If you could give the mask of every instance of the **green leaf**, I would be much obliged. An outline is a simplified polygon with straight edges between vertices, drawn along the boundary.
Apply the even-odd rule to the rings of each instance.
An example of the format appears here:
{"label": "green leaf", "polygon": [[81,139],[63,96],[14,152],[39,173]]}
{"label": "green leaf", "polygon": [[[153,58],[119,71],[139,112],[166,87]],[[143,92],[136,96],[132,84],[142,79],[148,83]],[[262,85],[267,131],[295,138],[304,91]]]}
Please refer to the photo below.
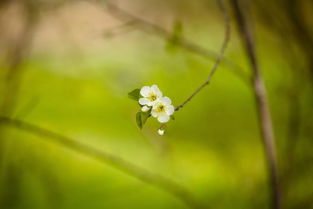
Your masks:
{"label": "green leaf", "polygon": [[131,99],[138,101],[140,97],[140,89],[134,89],[134,90],[128,93],[128,97]]}
{"label": "green leaf", "polygon": [[173,120],[175,120],[175,116],[173,115],[172,115],[169,117]]}
{"label": "green leaf", "polygon": [[136,121],[139,128],[142,129],[147,120],[150,116],[150,112],[137,112],[136,117]]}

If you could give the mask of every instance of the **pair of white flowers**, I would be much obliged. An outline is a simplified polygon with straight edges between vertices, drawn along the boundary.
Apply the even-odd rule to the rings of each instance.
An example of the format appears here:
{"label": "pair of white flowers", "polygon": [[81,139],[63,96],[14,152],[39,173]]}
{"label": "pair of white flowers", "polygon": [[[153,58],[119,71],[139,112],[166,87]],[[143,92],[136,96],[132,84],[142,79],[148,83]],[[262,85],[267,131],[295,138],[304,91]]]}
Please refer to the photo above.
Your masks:
{"label": "pair of white flowers", "polygon": [[175,109],[173,105],[171,103],[171,99],[168,97],[163,97],[163,95],[157,85],[152,85],[151,87],[147,86],[142,87],[140,91],[140,95],[143,97],[139,99],[139,104],[142,105],[141,111],[146,112],[147,112],[151,110],[151,115],[156,118],[159,122],[164,123],[168,122],[170,120],[170,116],[174,113]]}

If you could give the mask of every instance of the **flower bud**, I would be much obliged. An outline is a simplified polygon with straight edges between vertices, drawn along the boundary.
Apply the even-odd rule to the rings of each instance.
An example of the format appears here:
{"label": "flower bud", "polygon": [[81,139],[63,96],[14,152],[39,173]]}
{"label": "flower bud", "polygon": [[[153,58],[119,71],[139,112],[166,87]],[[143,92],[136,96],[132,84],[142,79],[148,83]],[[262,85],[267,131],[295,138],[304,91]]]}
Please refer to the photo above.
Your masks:
{"label": "flower bud", "polygon": [[158,134],[162,136],[163,135],[164,135],[165,130],[163,129],[158,129]]}
{"label": "flower bud", "polygon": [[146,106],[143,106],[141,109],[142,112],[146,112],[150,110],[150,107]]}

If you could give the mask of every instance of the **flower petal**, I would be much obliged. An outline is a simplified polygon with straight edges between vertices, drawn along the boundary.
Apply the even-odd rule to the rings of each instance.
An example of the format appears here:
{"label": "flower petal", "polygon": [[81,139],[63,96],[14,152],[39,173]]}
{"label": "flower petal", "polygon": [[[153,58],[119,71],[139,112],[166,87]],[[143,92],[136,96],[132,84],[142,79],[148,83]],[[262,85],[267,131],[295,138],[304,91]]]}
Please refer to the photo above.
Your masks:
{"label": "flower petal", "polygon": [[159,108],[157,107],[161,104],[159,100],[157,100],[153,102],[152,109],[154,109],[155,110]]}
{"label": "flower petal", "polygon": [[155,94],[159,97],[162,97],[162,93],[158,87],[157,85],[152,85],[151,88],[152,91],[156,93]]}
{"label": "flower petal", "polygon": [[163,97],[161,98],[160,99],[160,100],[163,104],[168,105],[172,104],[171,103],[171,99],[168,97]]}
{"label": "flower petal", "polygon": [[142,112],[146,112],[150,110],[150,107],[146,106],[143,106],[141,109]]}
{"label": "flower petal", "polygon": [[157,117],[159,116],[158,112],[153,109],[152,108],[151,115],[156,118]]}
{"label": "flower petal", "polygon": [[171,115],[174,113],[175,109],[173,105],[168,105],[165,111],[166,111],[166,114]]}
{"label": "flower petal", "polygon": [[155,104],[155,101],[150,101],[148,98],[148,101],[146,105],[148,106],[152,106],[151,107]]}
{"label": "flower petal", "polygon": [[162,115],[158,117],[158,121],[162,123],[164,123],[168,122],[170,118],[169,115],[165,114],[162,114]]}
{"label": "flower petal", "polygon": [[140,93],[142,96],[147,97],[149,94],[151,90],[151,88],[149,86],[145,86],[141,88]]}
{"label": "flower petal", "polygon": [[151,102],[146,98],[140,98],[139,100],[139,104],[144,105],[146,105]]}

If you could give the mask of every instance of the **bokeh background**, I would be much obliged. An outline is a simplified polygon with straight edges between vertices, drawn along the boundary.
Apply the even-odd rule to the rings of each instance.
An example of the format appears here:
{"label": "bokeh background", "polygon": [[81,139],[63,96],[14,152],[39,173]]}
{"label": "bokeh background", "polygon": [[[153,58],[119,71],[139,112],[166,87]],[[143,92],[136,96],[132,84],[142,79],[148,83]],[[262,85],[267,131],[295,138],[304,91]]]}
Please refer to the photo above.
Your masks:
{"label": "bokeh background", "polygon": [[[231,19],[232,35],[226,54],[227,61],[222,62],[211,83],[187,105],[175,114],[175,120],[170,122],[166,134],[162,137],[157,134],[159,123],[150,118],[142,131],[136,125],[135,115],[139,106],[127,97],[127,93],[142,86],[156,84],[177,106],[205,80],[213,64],[214,59],[206,59],[183,49],[170,38],[162,37],[131,20],[122,20],[111,14],[104,1],[34,0],[6,0],[0,2],[0,87],[1,115],[25,121],[70,137],[78,141],[124,159],[153,173],[164,176],[185,187],[200,201],[215,209],[261,209],[270,208],[270,196],[265,157],[259,129],[254,98],[250,82],[251,70],[229,6],[229,1],[225,1]],[[254,31],[257,53],[268,92],[275,133],[284,208],[307,209],[313,208],[313,17],[313,2],[308,0],[296,0],[250,1],[242,0]],[[169,193],[147,184],[112,166],[70,149],[43,136],[36,136],[19,128],[0,125],[0,209],[96,209],[143,208],[182,209],[189,208],[184,203]],[[223,40],[224,30],[222,15],[215,2],[210,0],[134,0],[130,1],[120,0],[117,5],[132,14],[165,29],[174,36],[187,38],[202,47],[217,52]]]}

